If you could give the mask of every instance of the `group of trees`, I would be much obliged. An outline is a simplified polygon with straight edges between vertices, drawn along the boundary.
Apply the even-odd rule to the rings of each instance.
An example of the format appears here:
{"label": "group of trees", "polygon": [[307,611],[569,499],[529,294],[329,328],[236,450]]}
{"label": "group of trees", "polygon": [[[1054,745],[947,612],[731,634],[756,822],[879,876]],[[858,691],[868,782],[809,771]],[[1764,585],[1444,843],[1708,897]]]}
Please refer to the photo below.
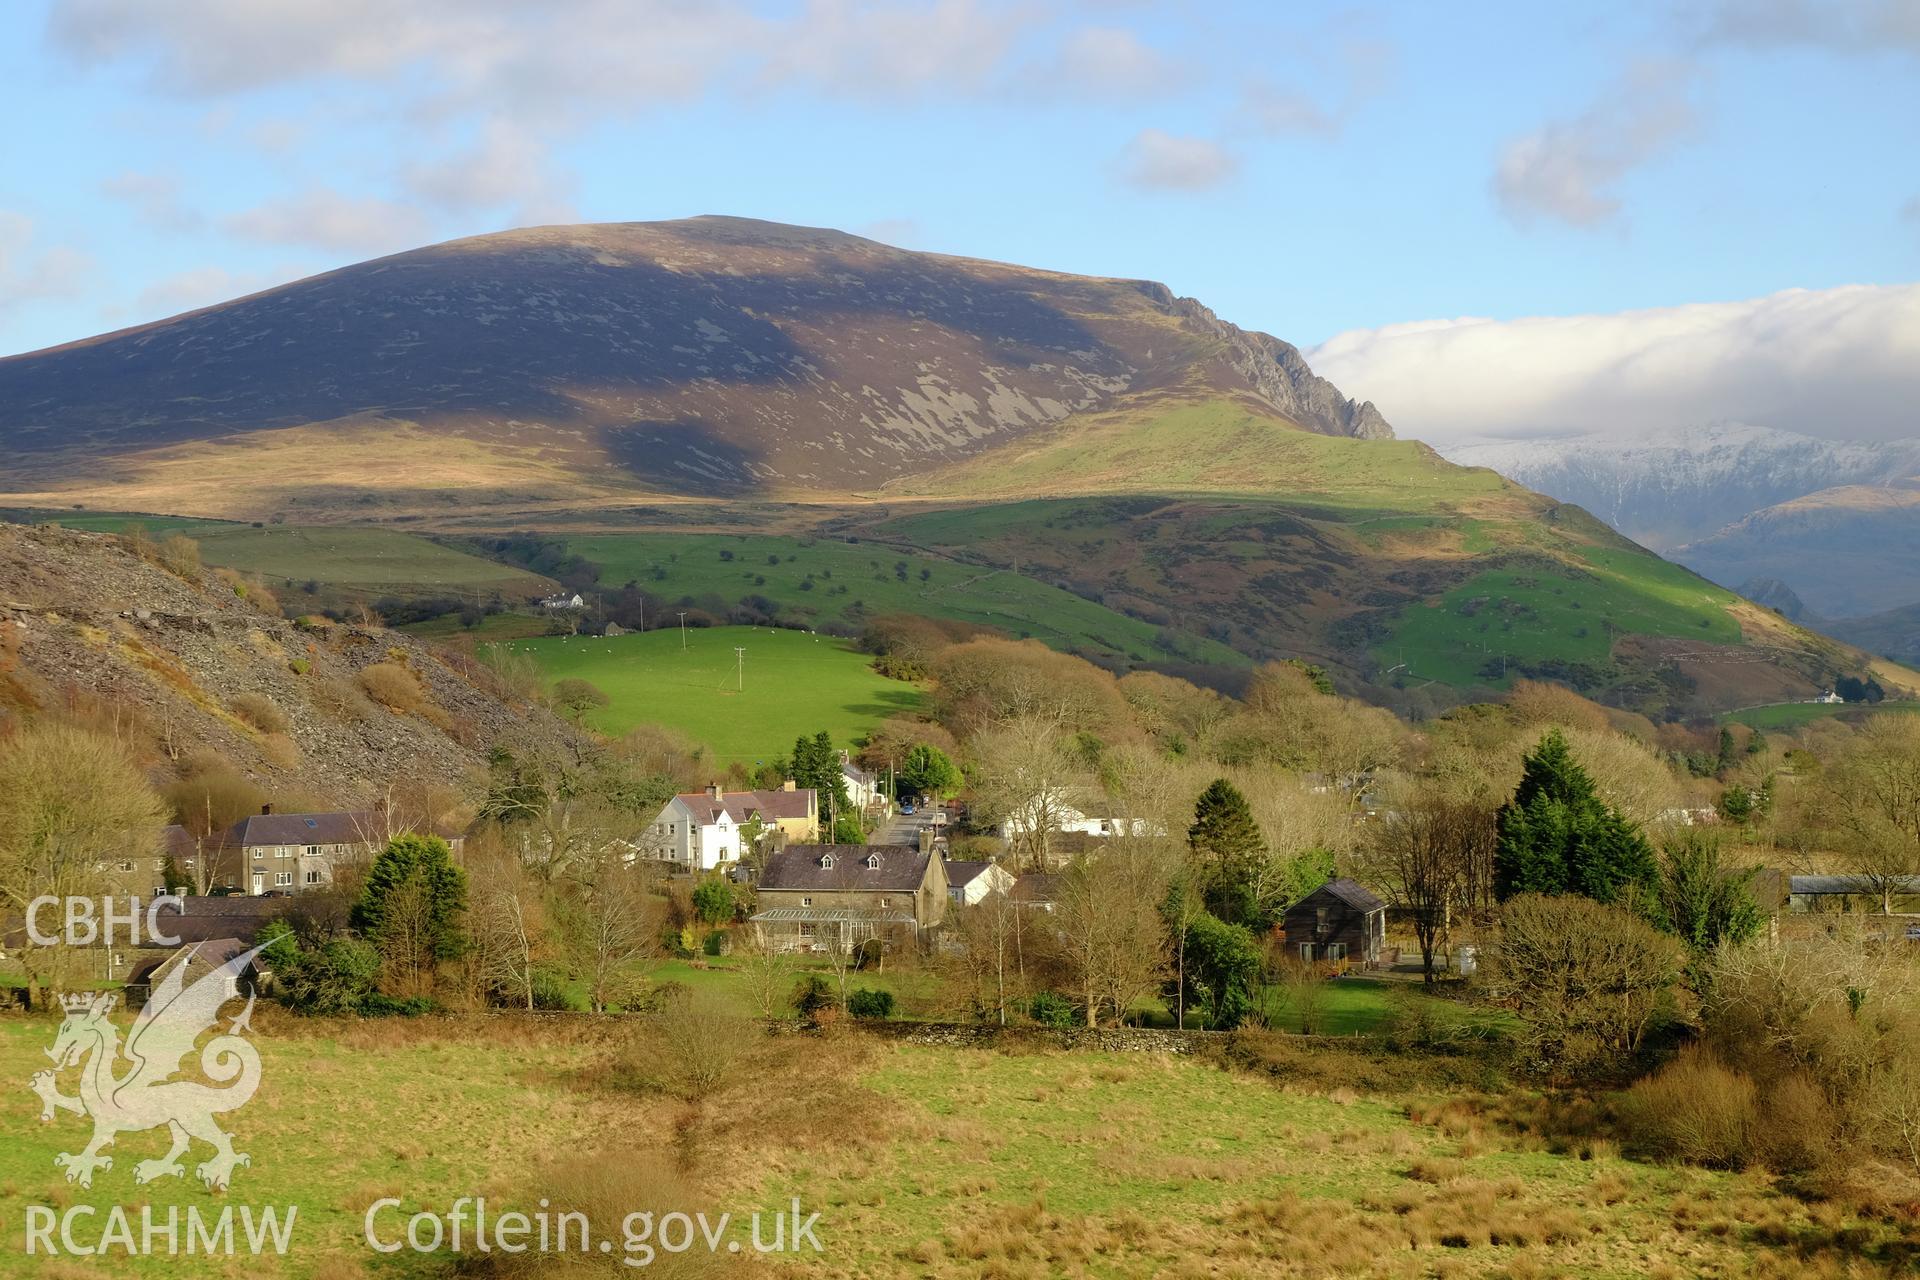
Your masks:
{"label": "group of trees", "polygon": [[267,923],[257,937],[283,999],[303,1013],[362,1014],[424,1009],[432,1004],[446,978],[445,968],[469,954],[467,873],[455,863],[448,844],[437,836],[397,835],[371,861],[345,914],[324,909],[333,903],[308,901],[303,909]]}

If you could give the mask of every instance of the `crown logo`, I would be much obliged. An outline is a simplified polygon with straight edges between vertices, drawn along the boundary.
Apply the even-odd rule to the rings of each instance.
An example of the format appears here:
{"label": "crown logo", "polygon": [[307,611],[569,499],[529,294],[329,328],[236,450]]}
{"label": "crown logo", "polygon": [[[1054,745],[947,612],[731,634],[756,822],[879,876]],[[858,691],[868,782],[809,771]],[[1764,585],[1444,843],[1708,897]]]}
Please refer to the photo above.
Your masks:
{"label": "crown logo", "polygon": [[83,1013],[91,1009],[95,997],[88,993],[69,993],[59,997],[60,1004],[68,1014]]}

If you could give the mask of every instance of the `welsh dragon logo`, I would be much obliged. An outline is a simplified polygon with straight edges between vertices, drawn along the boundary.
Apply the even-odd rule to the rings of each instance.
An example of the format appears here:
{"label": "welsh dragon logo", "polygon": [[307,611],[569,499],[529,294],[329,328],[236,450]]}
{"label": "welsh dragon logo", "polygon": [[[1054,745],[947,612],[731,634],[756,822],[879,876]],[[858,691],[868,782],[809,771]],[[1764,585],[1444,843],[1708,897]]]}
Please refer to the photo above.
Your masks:
{"label": "welsh dragon logo", "polygon": [[[115,1004],[114,994],[62,996],[65,1016],[53,1045],[46,1053],[56,1067],[35,1073],[30,1086],[44,1104],[39,1120],[50,1123],[58,1110],[92,1117],[93,1136],[82,1152],[57,1154],[54,1164],[66,1170],[66,1180],[90,1188],[95,1170],[111,1170],[113,1159],[100,1153],[120,1134],[167,1127],[173,1145],[163,1158],[137,1162],[134,1171],[137,1184],[185,1174],[181,1160],[195,1138],[214,1147],[214,1155],[195,1169],[209,1189],[225,1190],[236,1167],[251,1163],[213,1119],[241,1108],[254,1096],[262,1077],[258,1050],[247,1040],[254,997],[228,1026],[199,1047],[200,1036],[218,1023],[221,1008],[234,998],[234,982],[261,951],[257,948],[234,957],[187,987],[184,964],[174,964],[133,1021],[125,1045],[109,1016]],[[58,1091],[57,1073],[80,1066],[78,1097],[65,1096]],[[188,1071],[197,1046],[199,1071],[216,1086],[177,1077]]]}

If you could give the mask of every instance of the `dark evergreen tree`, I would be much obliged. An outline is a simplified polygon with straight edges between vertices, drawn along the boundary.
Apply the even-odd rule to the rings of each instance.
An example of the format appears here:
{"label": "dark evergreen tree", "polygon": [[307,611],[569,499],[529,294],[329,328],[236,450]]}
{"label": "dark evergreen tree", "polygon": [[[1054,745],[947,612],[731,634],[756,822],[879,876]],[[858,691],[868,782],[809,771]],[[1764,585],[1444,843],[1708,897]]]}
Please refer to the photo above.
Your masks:
{"label": "dark evergreen tree", "polygon": [[1246,928],[1222,922],[1210,915],[1202,915],[1185,929],[1184,1008],[1200,1015],[1209,1029],[1228,1030],[1238,1026],[1254,1008],[1254,985],[1261,966],[1261,951],[1252,933]]}
{"label": "dark evergreen tree", "polygon": [[461,956],[467,944],[461,921],[466,905],[466,875],[453,861],[448,844],[437,837],[408,834],[395,837],[373,861],[349,920],[355,930],[377,949],[384,968],[408,988],[402,995],[425,995],[431,985],[434,964]]}
{"label": "dark evergreen tree", "polygon": [[801,736],[796,741],[790,772],[798,787],[816,790],[822,830],[828,840],[842,842],[850,823],[857,829],[858,821],[847,788],[840,755],[827,731],[823,730],[811,737]]}
{"label": "dark evergreen tree", "polygon": [[1228,781],[1220,778],[1208,786],[1196,803],[1195,820],[1189,831],[1189,845],[1202,877],[1202,894],[1208,910],[1221,921],[1263,930],[1270,921],[1266,920],[1254,890],[1255,871],[1266,856],[1266,845],[1244,796]]}
{"label": "dark evergreen tree", "polygon": [[1495,872],[1495,892],[1502,900],[1521,893],[1575,894],[1632,907],[1646,907],[1657,890],[1657,867],[1652,849],[1637,828],[1600,798],[1590,776],[1575,762],[1564,736],[1555,729],[1525,759],[1523,776],[1513,798],[1499,811]]}
{"label": "dark evergreen tree", "polygon": [[1754,899],[1753,886],[1761,868],[1757,866],[1737,870],[1724,864],[1718,838],[1700,833],[1690,833],[1667,845],[1660,883],[1660,902],[1666,925],[1697,955],[1710,955],[1723,942],[1746,942],[1757,933],[1765,917]]}

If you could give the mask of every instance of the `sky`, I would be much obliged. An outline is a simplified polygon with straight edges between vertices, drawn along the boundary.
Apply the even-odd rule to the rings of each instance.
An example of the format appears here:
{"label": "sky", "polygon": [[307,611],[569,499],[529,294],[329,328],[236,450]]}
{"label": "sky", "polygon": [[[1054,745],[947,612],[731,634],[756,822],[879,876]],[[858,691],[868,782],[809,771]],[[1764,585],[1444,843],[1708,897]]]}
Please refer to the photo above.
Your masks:
{"label": "sky", "polygon": [[[1686,416],[1751,416],[1753,371],[1812,347],[1758,414],[1816,434],[1903,435],[1920,395],[1920,301],[1899,287],[1920,280],[1920,0],[1669,0],[1665,3],[1157,3],[1140,0],[13,0],[0,8],[0,353],[27,351],[161,317],[351,262],[455,236],[547,222],[650,220],[718,212],[840,228],[908,247],[1094,274],[1159,279],[1231,320],[1296,342],[1349,393],[1373,397],[1406,434],[1496,434],[1599,425],[1582,401],[1624,361],[1644,368],[1680,332],[1712,370],[1687,382]],[[1876,378],[1861,426],[1821,407],[1864,368]],[[1485,392],[1524,365],[1526,394]]]}

